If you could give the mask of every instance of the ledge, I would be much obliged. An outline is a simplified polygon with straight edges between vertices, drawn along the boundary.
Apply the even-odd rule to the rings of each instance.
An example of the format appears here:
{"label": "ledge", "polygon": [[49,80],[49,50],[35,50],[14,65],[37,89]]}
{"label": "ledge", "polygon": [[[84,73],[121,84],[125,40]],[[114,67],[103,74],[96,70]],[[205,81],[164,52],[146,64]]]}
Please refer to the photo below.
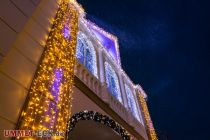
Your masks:
{"label": "ledge", "polygon": [[144,138],[131,126],[122,118],[106,103],[99,97],[85,84],[76,76],[74,76],[74,83],[77,88],[78,88],[88,97],[94,102],[102,109],[108,114],[116,121],[121,125],[132,135],[139,140],[145,140],[145,138]]}

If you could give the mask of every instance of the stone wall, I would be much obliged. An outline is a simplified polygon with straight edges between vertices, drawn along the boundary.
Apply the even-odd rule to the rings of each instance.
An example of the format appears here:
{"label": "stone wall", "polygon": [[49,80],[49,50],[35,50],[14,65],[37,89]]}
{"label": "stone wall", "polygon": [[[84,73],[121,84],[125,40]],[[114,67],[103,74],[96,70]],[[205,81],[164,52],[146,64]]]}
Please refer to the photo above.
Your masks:
{"label": "stone wall", "polygon": [[7,139],[3,135],[3,129],[14,129],[18,120],[20,113],[29,89],[30,85],[39,62],[40,57],[43,51],[48,34],[52,24],[52,20],[54,17],[58,8],[58,2],[55,0],[1,0],[0,3],[0,139]]}

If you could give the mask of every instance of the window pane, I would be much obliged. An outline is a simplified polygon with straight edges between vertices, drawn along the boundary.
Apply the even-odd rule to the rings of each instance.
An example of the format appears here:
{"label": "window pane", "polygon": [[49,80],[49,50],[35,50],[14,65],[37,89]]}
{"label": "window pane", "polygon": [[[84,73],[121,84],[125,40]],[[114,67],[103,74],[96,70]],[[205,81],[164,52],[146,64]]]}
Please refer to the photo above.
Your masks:
{"label": "window pane", "polygon": [[76,56],[83,65],[84,63],[84,45],[81,39],[79,37],[77,40],[77,47],[76,52]]}
{"label": "window pane", "polygon": [[128,87],[130,86],[125,85],[126,92],[128,101],[128,104],[129,108],[136,119],[140,121],[140,118],[138,112],[137,104],[136,104],[134,96],[130,88]]}
{"label": "window pane", "polygon": [[105,63],[105,69],[106,77],[106,81],[108,88],[112,95],[122,103],[122,99],[120,91],[118,78],[115,72],[111,66],[106,62]]}
{"label": "window pane", "polygon": [[86,59],[85,64],[88,70],[92,73],[94,73],[94,70],[93,65],[94,67],[93,63],[92,54],[91,54],[89,49],[86,49]]}
{"label": "window pane", "polygon": [[92,44],[88,39],[86,35],[80,31],[79,30],[77,41],[77,47],[76,56],[81,63],[97,78],[98,78],[97,69],[96,54],[95,49]]}

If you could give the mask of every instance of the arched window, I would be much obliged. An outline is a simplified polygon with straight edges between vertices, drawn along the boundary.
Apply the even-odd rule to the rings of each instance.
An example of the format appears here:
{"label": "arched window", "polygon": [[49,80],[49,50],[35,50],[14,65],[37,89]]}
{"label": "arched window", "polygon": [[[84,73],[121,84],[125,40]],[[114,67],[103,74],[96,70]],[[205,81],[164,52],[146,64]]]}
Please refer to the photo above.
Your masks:
{"label": "arched window", "polygon": [[81,63],[96,77],[98,78],[97,70],[96,53],[94,48],[92,44],[88,39],[86,35],[80,31],[79,30],[77,37],[77,43],[76,56]]}
{"label": "arched window", "polygon": [[122,103],[122,99],[120,91],[118,78],[115,71],[113,69],[106,61],[105,64],[105,68],[106,78],[106,82],[108,86],[109,91],[113,94],[112,95]]}
{"label": "arched window", "polygon": [[134,116],[138,121],[142,121],[140,119],[139,113],[138,115],[138,110],[137,105],[135,101],[135,97],[134,97],[133,93],[128,85],[125,85],[126,95],[127,93],[128,104],[129,108]]}

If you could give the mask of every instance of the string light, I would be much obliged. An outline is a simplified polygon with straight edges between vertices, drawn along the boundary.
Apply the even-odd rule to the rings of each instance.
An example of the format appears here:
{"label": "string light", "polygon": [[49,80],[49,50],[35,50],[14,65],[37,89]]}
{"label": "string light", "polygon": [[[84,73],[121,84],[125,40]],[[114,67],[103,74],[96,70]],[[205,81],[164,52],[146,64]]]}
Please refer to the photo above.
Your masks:
{"label": "string light", "polygon": [[90,111],[84,110],[86,111],[82,111],[75,114],[70,118],[68,125],[67,134],[66,133],[67,137],[67,139],[75,127],[77,123],[81,120],[92,120],[98,123],[104,124],[104,125],[109,127],[111,128],[122,137],[123,140],[132,140],[133,138],[122,126],[112,119],[107,116],[102,114],[98,112]]}
{"label": "string light", "polygon": [[[18,123],[18,129],[25,130],[29,129],[36,130],[46,130],[48,129],[59,132],[66,132],[66,126],[68,122],[69,118],[71,114],[71,103],[72,97],[71,97],[73,81],[74,71],[75,58],[77,34],[78,30],[78,20],[79,16],[84,16],[84,9],[74,0],[61,0],[55,19],[53,19],[53,25],[50,32],[41,61],[35,76],[32,82],[28,97]],[[153,140],[158,140],[149,114],[146,102],[142,94],[138,94],[139,100],[141,104],[144,116],[148,130],[149,136]],[[113,40],[114,40],[118,53],[118,59],[120,60],[119,52],[119,48],[116,37],[106,32],[94,24],[94,28],[95,28]],[[128,77],[122,69],[120,63],[118,66],[115,61],[116,67],[124,74],[126,78]],[[88,21],[84,20],[86,24],[93,24]],[[105,50],[106,54],[109,53]]]}
{"label": "string light", "polygon": [[147,105],[146,101],[143,94],[139,93],[138,95],[138,99],[141,105],[142,110],[146,123],[148,135],[150,139],[151,140],[158,140],[155,130],[153,126],[152,120],[151,120]]}
{"label": "string light", "polygon": [[49,34],[39,67],[33,80],[31,86],[25,106],[21,114],[18,124],[18,129],[25,130],[45,130],[49,129],[57,132],[61,132],[65,133],[66,129],[67,123],[69,119],[71,111],[71,96],[73,83],[74,69],[75,60],[76,42],[76,37],[78,30],[78,19],[79,15],[78,11],[72,2],[68,0],[64,0],[60,2],[58,11],[54,20],[53,25]]}
{"label": "string light", "polygon": [[107,38],[111,39],[114,43],[114,46],[117,52],[117,60],[103,47],[102,48],[106,54],[107,55],[111,58],[112,61],[121,67],[120,56],[119,51],[118,38],[115,36],[105,31],[94,23],[88,20],[83,20],[83,22],[91,33],[97,40],[97,43],[101,45],[102,46],[103,46],[99,39],[96,38],[98,37],[94,34],[92,29],[95,29],[96,30],[107,37]]}

